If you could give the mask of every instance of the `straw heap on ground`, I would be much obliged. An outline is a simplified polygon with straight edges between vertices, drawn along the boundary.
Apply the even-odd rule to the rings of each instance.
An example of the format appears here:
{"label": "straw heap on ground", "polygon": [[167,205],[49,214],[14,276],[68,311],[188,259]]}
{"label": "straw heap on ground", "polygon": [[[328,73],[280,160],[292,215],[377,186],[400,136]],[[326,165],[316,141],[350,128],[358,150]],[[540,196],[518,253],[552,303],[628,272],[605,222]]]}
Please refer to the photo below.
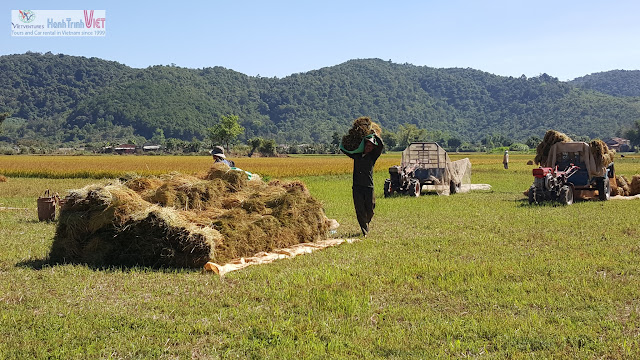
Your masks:
{"label": "straw heap on ground", "polygon": [[224,263],[234,258],[252,256],[259,252],[326,238],[330,223],[324,214],[321,203],[312,197],[303,183],[274,181],[266,183],[259,179],[249,181],[243,171],[233,170],[223,164],[217,163],[206,174],[199,177],[174,173],[153,177],[134,177],[106,186],[91,185],[72,192],[64,199],[50,255],[51,262],[85,263],[97,266],[112,265],[166,267],[201,267],[209,261]]}

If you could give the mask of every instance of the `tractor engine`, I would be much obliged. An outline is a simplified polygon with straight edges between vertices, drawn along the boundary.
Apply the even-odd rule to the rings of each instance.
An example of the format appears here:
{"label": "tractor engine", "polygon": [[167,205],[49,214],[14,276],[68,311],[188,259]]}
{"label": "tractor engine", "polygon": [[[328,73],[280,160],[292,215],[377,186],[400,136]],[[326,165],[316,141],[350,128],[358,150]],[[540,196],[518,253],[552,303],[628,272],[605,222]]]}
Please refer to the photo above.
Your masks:
{"label": "tractor engine", "polygon": [[558,184],[557,178],[551,175],[552,169],[550,168],[541,168],[543,167],[537,169],[533,169],[534,181],[534,187],[539,191],[549,191],[553,189],[557,188]]}
{"label": "tractor engine", "polygon": [[573,186],[568,183],[568,178],[580,168],[572,164],[566,170],[562,171],[548,167],[541,167],[533,170],[534,182],[528,191],[529,203],[541,203],[546,200],[559,201],[565,205],[569,205],[573,203]]}
{"label": "tractor engine", "polygon": [[393,166],[389,168],[389,171],[391,184],[394,189],[404,189],[406,184],[408,183],[408,178],[407,173],[406,175],[404,171],[402,171],[400,166]]}

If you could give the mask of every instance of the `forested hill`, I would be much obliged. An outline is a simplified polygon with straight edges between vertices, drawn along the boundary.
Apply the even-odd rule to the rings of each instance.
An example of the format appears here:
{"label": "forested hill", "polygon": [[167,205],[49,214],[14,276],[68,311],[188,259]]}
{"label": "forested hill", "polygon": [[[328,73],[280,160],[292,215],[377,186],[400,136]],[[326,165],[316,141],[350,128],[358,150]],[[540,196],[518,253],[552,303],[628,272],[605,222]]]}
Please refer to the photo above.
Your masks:
{"label": "forested hill", "polygon": [[616,96],[631,96],[635,97],[640,96],[640,70],[613,70],[611,71],[596,73],[577,78],[571,81],[572,84],[585,89],[590,89]]}
{"label": "forested hill", "polygon": [[570,134],[597,137],[611,136],[640,119],[639,98],[613,96],[581,88],[546,75],[530,78],[503,77],[472,69],[442,69],[394,63],[376,59],[353,60],[334,66],[281,78],[252,77],[221,67],[190,69],[171,66],[155,66],[144,69],[136,69],[101,59],[50,54],[27,53],[0,57],[0,112],[10,112],[13,116],[4,123],[4,141],[29,138],[45,140],[53,143],[111,141],[129,136],[143,136],[148,139],[161,128],[165,138],[204,139],[205,129],[214,125],[222,115],[237,114],[246,131],[241,140],[258,136],[275,139],[279,142],[330,142],[333,132],[343,133],[355,118],[366,114],[390,131],[398,130],[399,125],[414,124],[429,131],[440,131],[472,142],[490,134],[500,134],[519,141],[533,135],[541,137],[547,129],[556,129]]}

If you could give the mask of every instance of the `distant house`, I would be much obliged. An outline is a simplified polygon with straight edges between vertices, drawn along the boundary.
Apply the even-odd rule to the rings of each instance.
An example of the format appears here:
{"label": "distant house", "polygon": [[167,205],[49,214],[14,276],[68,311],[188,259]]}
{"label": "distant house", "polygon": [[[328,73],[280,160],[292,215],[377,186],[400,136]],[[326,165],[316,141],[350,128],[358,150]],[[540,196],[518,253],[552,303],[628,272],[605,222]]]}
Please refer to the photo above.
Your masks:
{"label": "distant house", "polygon": [[119,145],[114,148],[114,152],[118,154],[134,154],[136,149],[136,147],[135,145],[127,144],[123,144]]}
{"label": "distant house", "polygon": [[161,146],[159,145],[145,145],[142,147],[143,151],[156,151],[160,150]]}
{"label": "distant house", "polygon": [[612,137],[614,138],[607,139],[603,141],[607,144],[608,148],[612,149],[618,152],[626,152],[631,151],[631,147],[630,140],[617,137]]}
{"label": "distant house", "polygon": [[74,148],[70,148],[66,147],[67,148],[58,148],[58,153],[63,154],[70,154],[74,152]]}

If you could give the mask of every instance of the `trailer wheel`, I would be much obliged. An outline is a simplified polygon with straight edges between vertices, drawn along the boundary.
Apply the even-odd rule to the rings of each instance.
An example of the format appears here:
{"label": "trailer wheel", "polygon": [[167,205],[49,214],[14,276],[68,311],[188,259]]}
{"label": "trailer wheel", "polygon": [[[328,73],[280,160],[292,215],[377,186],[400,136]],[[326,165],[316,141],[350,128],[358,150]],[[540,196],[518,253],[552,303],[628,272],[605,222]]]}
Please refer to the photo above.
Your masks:
{"label": "trailer wheel", "polygon": [[450,181],[450,194],[455,194],[459,192],[460,190],[460,184],[456,184],[454,181]]}
{"label": "trailer wheel", "polygon": [[408,190],[410,196],[419,197],[421,192],[421,186],[419,181],[414,179],[410,181],[410,182]]}
{"label": "trailer wheel", "polygon": [[610,181],[608,177],[604,177],[603,179],[598,181],[598,191],[599,195],[598,196],[599,200],[604,201],[606,201],[610,199],[610,191],[611,193]]}
{"label": "trailer wheel", "polygon": [[573,204],[574,197],[573,195],[573,191],[571,187],[567,185],[563,186],[562,187],[559,194],[559,199],[561,203],[565,205],[569,205]]}
{"label": "trailer wheel", "polygon": [[384,197],[388,197],[392,195],[393,194],[393,190],[391,185],[391,181],[388,179],[386,179],[384,185]]}

